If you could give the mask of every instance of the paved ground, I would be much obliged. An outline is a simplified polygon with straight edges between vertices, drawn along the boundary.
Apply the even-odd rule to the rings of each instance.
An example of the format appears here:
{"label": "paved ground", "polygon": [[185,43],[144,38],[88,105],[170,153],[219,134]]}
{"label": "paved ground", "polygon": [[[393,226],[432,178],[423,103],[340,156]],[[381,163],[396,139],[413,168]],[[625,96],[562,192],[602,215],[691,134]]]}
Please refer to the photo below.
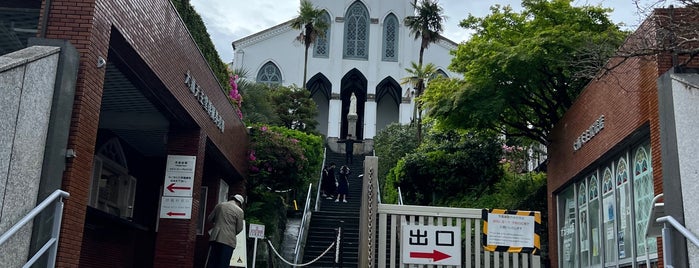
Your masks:
{"label": "paved ground", "polygon": [[[299,218],[289,218],[287,221],[287,225],[284,234],[284,239],[282,244],[282,248],[280,254],[287,260],[293,263],[294,257],[295,256],[294,251],[299,231],[301,219]],[[282,267],[287,267],[287,265],[283,265]]]}

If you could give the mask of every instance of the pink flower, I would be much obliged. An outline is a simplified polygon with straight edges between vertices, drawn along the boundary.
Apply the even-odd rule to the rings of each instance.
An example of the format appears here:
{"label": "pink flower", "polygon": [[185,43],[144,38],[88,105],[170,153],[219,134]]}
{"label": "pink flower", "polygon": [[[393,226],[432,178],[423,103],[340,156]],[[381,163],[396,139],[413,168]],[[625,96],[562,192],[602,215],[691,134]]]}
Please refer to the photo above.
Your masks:
{"label": "pink flower", "polygon": [[251,161],[255,161],[256,159],[255,152],[253,149],[249,154],[249,160]]}
{"label": "pink flower", "polygon": [[297,143],[300,142],[296,139],[291,139],[291,142],[293,143]]}
{"label": "pink flower", "polygon": [[259,172],[259,168],[256,166],[250,166],[250,170],[253,172]]}
{"label": "pink flower", "polygon": [[259,129],[264,132],[268,130],[267,126],[263,126]]}

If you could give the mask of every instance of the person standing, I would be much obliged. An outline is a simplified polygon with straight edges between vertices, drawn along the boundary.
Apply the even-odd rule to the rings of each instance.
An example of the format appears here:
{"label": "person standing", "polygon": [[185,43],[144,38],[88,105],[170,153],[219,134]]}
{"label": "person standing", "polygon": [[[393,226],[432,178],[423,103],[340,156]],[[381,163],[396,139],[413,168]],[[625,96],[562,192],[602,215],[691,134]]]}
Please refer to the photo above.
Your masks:
{"label": "person standing", "polygon": [[355,141],[351,134],[347,134],[347,139],[343,140],[339,140],[336,142],[341,143],[345,143],[345,164],[349,165],[353,164],[353,155],[354,143],[362,143],[362,141]]}
{"label": "person standing", "polygon": [[206,268],[228,268],[233,251],[236,246],[236,236],[244,229],[244,213],[242,207],[244,203],[244,197],[238,193],[229,198],[229,201],[218,204],[206,220],[213,223],[214,225],[210,232],[209,244],[210,245]]}
{"label": "person standing", "polygon": [[340,169],[338,178],[337,195],[335,202],[340,202],[338,201],[342,200],[342,202],[347,203],[347,196],[348,190],[349,176],[351,173],[350,169],[345,165],[343,165]]}
{"label": "person standing", "polygon": [[323,197],[326,197],[328,199],[332,199],[335,194],[336,187],[335,185],[336,181],[335,176],[335,167],[336,167],[334,162],[331,162],[329,166],[326,166],[323,171],[322,183],[321,186],[323,194]]}

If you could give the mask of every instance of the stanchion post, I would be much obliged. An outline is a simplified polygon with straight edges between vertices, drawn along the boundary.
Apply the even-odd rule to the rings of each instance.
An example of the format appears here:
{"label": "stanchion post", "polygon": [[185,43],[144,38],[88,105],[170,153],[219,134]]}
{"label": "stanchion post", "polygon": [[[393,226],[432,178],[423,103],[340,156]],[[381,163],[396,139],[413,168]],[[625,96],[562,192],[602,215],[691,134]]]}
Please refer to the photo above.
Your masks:
{"label": "stanchion post", "polygon": [[257,253],[256,255],[257,250],[258,238],[253,238],[255,239],[254,242],[253,259],[252,262],[252,268],[255,268],[256,260]]}

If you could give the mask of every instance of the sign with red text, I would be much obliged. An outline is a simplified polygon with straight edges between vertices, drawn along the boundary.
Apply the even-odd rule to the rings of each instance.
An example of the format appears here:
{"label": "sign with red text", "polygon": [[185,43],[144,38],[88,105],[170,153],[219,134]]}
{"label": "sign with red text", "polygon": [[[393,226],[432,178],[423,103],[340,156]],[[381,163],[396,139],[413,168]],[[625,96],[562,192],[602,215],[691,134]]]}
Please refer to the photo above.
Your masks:
{"label": "sign with red text", "polygon": [[455,226],[412,225],[403,224],[401,227],[402,241],[401,247],[402,253],[402,263],[407,264],[448,265],[452,265],[457,267],[461,267],[461,232],[459,227]]}
{"label": "sign with red text", "polygon": [[255,224],[250,223],[250,228],[248,236],[249,238],[264,239],[265,237],[265,225]]}
{"label": "sign with red text", "polygon": [[163,191],[163,196],[176,196],[191,197],[194,179],[195,170],[196,156],[176,155],[168,155],[165,176]]}

